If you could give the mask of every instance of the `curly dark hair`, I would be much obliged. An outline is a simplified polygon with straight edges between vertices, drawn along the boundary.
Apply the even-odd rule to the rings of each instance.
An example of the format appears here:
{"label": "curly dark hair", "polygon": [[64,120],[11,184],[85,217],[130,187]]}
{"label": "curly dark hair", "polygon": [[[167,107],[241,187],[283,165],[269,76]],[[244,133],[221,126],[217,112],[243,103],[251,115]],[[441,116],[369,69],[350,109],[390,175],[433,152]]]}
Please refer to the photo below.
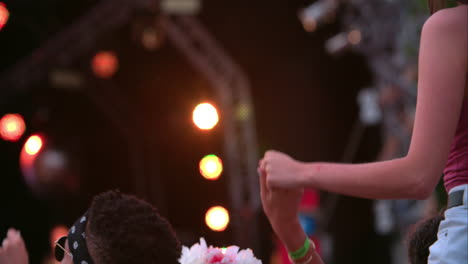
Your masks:
{"label": "curly dark hair", "polygon": [[444,219],[444,215],[436,215],[436,216],[421,221],[414,225],[408,236],[408,251],[409,259],[411,264],[427,264],[429,255],[429,247],[437,241],[437,235],[440,222]]}
{"label": "curly dark hair", "polygon": [[181,253],[181,246],[169,222],[158,213],[157,209],[148,203],[135,197],[121,193],[117,191],[108,191],[94,197],[91,205],[87,212],[89,221],[87,225],[87,245],[91,256],[96,264],[127,264],[131,263],[146,264],[177,264]]}

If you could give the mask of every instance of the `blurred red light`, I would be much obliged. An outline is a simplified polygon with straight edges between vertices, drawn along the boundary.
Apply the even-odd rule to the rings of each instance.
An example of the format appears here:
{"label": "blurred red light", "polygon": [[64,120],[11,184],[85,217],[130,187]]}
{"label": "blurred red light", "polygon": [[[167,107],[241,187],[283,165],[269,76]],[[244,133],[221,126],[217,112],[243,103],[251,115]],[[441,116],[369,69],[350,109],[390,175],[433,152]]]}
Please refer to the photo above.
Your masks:
{"label": "blurred red light", "polygon": [[7,114],[0,119],[0,137],[8,141],[16,141],[21,138],[26,128],[25,123],[21,115],[17,114]]}
{"label": "blurred red light", "polygon": [[6,6],[3,2],[0,2],[0,30],[4,27],[7,22],[9,18],[9,12]]}
{"label": "blurred red light", "polygon": [[104,52],[100,52],[95,55],[92,61],[92,67],[93,71],[97,77],[107,79],[111,77],[117,72],[118,68],[118,61],[117,57],[114,52],[106,51],[102,51]]}

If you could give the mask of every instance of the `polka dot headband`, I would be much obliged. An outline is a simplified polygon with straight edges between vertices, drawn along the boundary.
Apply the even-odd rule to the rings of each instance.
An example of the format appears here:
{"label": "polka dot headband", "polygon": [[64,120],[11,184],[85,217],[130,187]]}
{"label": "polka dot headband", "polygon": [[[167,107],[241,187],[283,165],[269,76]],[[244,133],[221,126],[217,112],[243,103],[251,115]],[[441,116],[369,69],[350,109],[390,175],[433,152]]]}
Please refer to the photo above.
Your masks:
{"label": "polka dot headband", "polygon": [[87,214],[78,219],[70,229],[68,235],[68,242],[71,254],[72,254],[73,262],[75,264],[94,264],[89,254],[86,242],[86,234],[85,234],[87,219]]}

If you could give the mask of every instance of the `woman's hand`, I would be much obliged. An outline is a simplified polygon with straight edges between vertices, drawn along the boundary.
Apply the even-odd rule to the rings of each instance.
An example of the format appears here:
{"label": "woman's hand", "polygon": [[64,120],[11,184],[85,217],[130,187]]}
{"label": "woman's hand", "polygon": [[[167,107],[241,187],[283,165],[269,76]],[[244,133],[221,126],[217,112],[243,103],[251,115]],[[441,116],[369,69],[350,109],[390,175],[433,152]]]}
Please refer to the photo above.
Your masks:
{"label": "woman's hand", "polygon": [[270,150],[265,153],[264,158],[260,162],[260,167],[267,175],[266,179],[266,183],[269,188],[289,188],[287,189],[301,188],[303,187],[301,171],[301,163],[295,160],[289,156],[283,153],[276,151]]}
{"label": "woman's hand", "polygon": [[267,183],[269,175],[267,175],[266,171],[260,168],[259,167],[261,193],[261,197],[264,210],[272,225],[283,222],[290,222],[296,220],[299,208],[299,205],[303,195],[303,188],[293,189],[285,189],[277,188],[271,189]]}
{"label": "woman's hand", "polygon": [[301,247],[303,242],[306,237],[305,233],[303,231],[298,218],[299,205],[303,195],[303,189],[278,189],[280,188],[271,189],[267,184],[267,176],[266,171],[259,167],[258,171],[260,176],[260,186],[261,198],[264,212],[268,218],[273,229],[286,246],[286,247],[292,251]]}
{"label": "woman's hand", "polygon": [[18,264],[28,264],[29,262],[28,253],[23,239],[21,236],[20,232],[12,228],[10,228],[7,233],[7,237],[4,239],[0,248],[0,264],[7,264],[11,263]]}
{"label": "woman's hand", "polygon": [[[260,176],[260,186],[261,198],[264,211],[268,218],[274,230],[278,237],[284,244],[289,252],[295,252],[303,246],[304,242],[308,238],[301,226],[298,217],[299,206],[303,195],[303,188],[287,189],[276,188],[272,189],[267,185],[267,173],[262,167],[263,161],[260,161],[258,172]],[[315,247],[311,247],[304,257],[298,260],[298,263],[319,264],[324,264],[318,253],[315,251]]]}

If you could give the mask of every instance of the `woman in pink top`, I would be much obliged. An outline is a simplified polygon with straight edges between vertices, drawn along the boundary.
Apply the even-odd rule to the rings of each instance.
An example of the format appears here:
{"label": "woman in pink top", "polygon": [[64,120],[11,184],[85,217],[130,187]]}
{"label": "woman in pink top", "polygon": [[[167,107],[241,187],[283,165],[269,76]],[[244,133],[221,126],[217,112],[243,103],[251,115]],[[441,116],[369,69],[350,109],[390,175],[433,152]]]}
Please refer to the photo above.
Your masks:
{"label": "woman in pink top", "polygon": [[[359,164],[343,164],[319,162],[300,162],[283,153],[275,151],[267,151],[260,163],[260,172],[265,178],[265,184],[272,193],[268,199],[264,198],[264,209],[275,231],[285,238],[283,240],[290,251],[297,250],[304,242],[302,236],[290,236],[291,230],[299,230],[295,214],[285,209],[284,203],[276,205],[268,202],[277,189],[278,196],[299,196],[303,187],[310,187],[346,195],[372,199],[426,199],[433,191],[443,172],[446,174],[444,178],[450,201],[444,219],[439,228],[438,240],[431,248],[429,263],[468,263],[468,211],[467,207],[468,177],[468,36],[468,0],[459,1],[458,7],[437,11],[444,5],[446,0],[428,0],[433,14],[426,22],[422,31],[419,61],[418,95],[414,129],[409,151],[405,157],[387,161]],[[285,215],[281,211],[290,213]]]}

